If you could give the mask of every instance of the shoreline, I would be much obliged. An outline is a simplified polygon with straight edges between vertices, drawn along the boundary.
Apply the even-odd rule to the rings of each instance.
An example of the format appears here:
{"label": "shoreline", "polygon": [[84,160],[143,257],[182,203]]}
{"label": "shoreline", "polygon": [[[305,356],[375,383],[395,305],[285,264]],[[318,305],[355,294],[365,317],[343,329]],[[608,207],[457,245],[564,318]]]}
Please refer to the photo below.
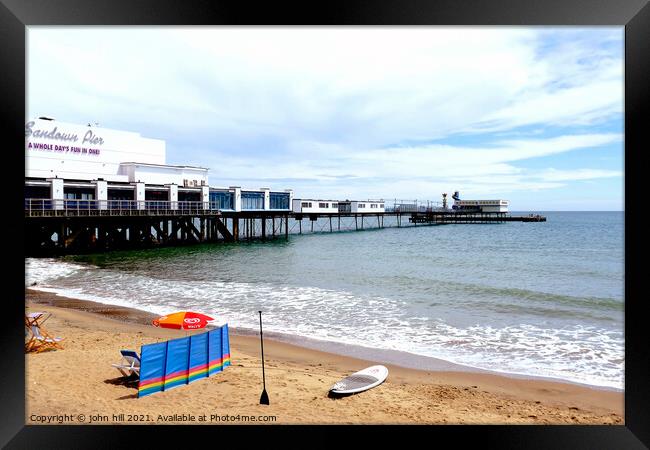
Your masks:
{"label": "shoreline", "polygon": [[[385,363],[389,370],[389,379],[379,388],[339,400],[328,399],[326,393],[335,381],[373,363],[371,358],[344,355],[298,345],[269,337],[265,342],[265,359],[267,363],[267,385],[273,406],[267,409],[257,404],[260,390],[259,338],[253,332],[231,329],[231,350],[233,365],[217,376],[198,382],[204,389],[187,386],[141,399],[134,399],[133,390],[111,384],[115,379],[105,380],[120,375],[109,365],[119,360],[119,348],[139,348],[144,338],[161,340],[178,337],[178,331],[155,328],[149,324],[156,315],[140,310],[59,296],[53,293],[26,288],[26,305],[30,311],[47,310],[54,315],[45,325],[50,332],[66,338],[66,350],[27,355],[27,423],[39,423],[29,416],[67,410],[77,404],[70,392],[59,392],[51,386],[40,387],[44,380],[36,374],[52,367],[53,361],[77,357],[67,347],[78,347],[87,354],[84,361],[70,364],[89,363],[100,358],[103,363],[89,365],[88,372],[97,374],[89,379],[86,389],[95,389],[98,379],[111,388],[94,400],[100,410],[115,410],[124,407],[127,411],[161,409],[196,411],[184,400],[205,391],[227,391],[238,399],[230,403],[230,411],[273,411],[278,413],[278,423],[535,423],[540,424],[567,423],[624,424],[624,392],[561,381],[511,376],[496,372],[465,370],[443,364],[438,370],[423,370]],[[64,373],[66,365],[60,364],[53,366]],[[232,381],[226,385],[215,381]],[[92,405],[90,397],[85,404]]]}
{"label": "shoreline", "polygon": [[[412,353],[399,350],[379,349],[353,344],[324,340],[272,331],[264,331],[265,338],[303,348],[355,358],[379,364],[390,364],[404,368],[417,370],[432,371],[483,373],[516,379],[533,380],[564,383],[596,390],[624,393],[624,389],[608,386],[597,385],[554,377],[509,372],[485,369],[462,364],[439,358]],[[109,315],[119,315],[125,320],[144,325],[150,325],[151,321],[159,315],[141,309],[93,300],[80,299],[59,294],[54,290],[41,290],[37,287],[26,287],[26,292],[45,294],[48,299],[48,303],[52,305]],[[230,332],[235,335],[259,337],[258,331],[254,329],[230,327]]]}
{"label": "shoreline", "polygon": [[[458,363],[438,358],[397,350],[371,348],[360,345],[321,340],[307,337],[274,332],[263,331],[265,338],[303,348],[330,353],[342,356],[357,358],[379,364],[390,364],[412,370],[440,372],[458,372],[479,373],[516,379],[562,383],[602,391],[624,393],[624,389],[607,386],[594,385],[558,378],[484,369]],[[234,333],[244,336],[259,336],[256,330],[233,328]]]}

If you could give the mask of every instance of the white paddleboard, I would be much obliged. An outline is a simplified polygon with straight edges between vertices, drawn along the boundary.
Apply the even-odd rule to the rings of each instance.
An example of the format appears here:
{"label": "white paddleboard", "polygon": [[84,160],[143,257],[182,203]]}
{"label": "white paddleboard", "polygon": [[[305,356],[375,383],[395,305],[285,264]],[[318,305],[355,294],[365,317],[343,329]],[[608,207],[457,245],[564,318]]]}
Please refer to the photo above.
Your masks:
{"label": "white paddleboard", "polygon": [[385,366],[379,365],[375,365],[357,372],[337,382],[330,390],[331,393],[338,394],[349,394],[361,392],[372,388],[382,383],[388,377],[388,370]]}

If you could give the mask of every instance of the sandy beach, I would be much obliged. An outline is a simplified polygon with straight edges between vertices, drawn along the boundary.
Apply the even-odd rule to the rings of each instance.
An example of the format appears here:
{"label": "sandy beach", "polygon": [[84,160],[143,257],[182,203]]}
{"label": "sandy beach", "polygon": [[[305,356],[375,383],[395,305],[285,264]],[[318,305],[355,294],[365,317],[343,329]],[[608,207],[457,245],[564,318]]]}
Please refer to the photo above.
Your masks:
{"label": "sandy beach", "polygon": [[26,289],[26,312],[45,311],[52,314],[44,326],[53,335],[63,337],[64,349],[26,355],[26,423],[103,424],[225,424],[577,424],[624,424],[624,393],[591,388],[575,384],[464,371],[422,371],[385,364],[389,370],[388,380],[378,387],[359,394],[341,398],[328,398],[328,390],[336,381],[375,362],[309,349],[265,338],[266,383],[271,405],[259,405],[262,383],[259,337],[237,334],[237,330],[231,330],[231,365],[223,372],[191,384],[142,398],[137,398],[137,385],[124,380],[111,364],[120,361],[119,349],[140,350],[141,345],[184,336],[184,331],[159,329],[151,326],[152,314],[132,309],[62,297],[49,293]]}

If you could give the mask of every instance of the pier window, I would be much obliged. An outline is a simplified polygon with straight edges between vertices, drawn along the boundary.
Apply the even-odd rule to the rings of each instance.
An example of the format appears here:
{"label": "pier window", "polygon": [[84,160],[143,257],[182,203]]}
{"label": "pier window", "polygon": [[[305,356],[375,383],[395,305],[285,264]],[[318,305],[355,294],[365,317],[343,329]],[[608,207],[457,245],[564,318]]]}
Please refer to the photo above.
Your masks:
{"label": "pier window", "polygon": [[145,197],[147,209],[162,209],[169,208],[168,202],[169,198],[169,192],[166,190],[154,190],[146,189],[145,193]]}
{"label": "pier window", "polygon": [[358,208],[365,208],[366,205],[362,203],[359,203],[358,206]]}
{"label": "pier window", "polygon": [[68,192],[64,194],[65,199],[74,200],[93,200],[94,198],[94,193],[90,192],[91,193],[83,192]]}
{"label": "pier window", "polygon": [[210,192],[209,196],[210,200],[210,209],[229,210],[234,210],[234,205],[233,194],[230,192]]}
{"label": "pier window", "polygon": [[241,197],[241,206],[242,210],[254,210],[258,209],[260,210],[264,209],[264,193],[260,192],[242,192]]}
{"label": "pier window", "polygon": [[331,207],[334,208],[338,208],[338,203],[332,203]]}
{"label": "pier window", "polygon": [[72,188],[64,187],[64,194],[65,204],[66,208],[77,208],[84,209],[95,208],[94,199],[94,190],[85,188]]}
{"label": "pier window", "polygon": [[25,204],[25,209],[38,208],[51,208],[52,203],[51,199],[50,186],[27,186],[26,184],[24,192]]}
{"label": "pier window", "polygon": [[371,204],[370,207],[373,208],[378,208],[378,205],[376,204]]}
{"label": "pier window", "polygon": [[134,191],[130,186],[129,189],[123,189],[109,188],[107,193],[108,195],[108,207],[112,209],[119,209],[117,208],[129,209],[132,202],[134,198]]}
{"label": "pier window", "polygon": [[270,209],[279,209],[286,210],[290,209],[289,204],[289,199],[290,197],[288,193],[276,193],[270,192]]}
{"label": "pier window", "polygon": [[312,203],[310,202],[302,202],[301,205],[301,207],[306,208],[310,208],[312,207]]}
{"label": "pier window", "polygon": [[25,186],[24,193],[25,199],[50,199],[51,195],[50,190],[50,186]]}
{"label": "pier window", "polygon": [[200,202],[201,200],[201,192],[199,191],[180,191],[179,189],[178,194],[178,201],[181,202]]}
{"label": "pier window", "polygon": [[329,207],[328,203],[319,203],[319,208],[327,208]]}

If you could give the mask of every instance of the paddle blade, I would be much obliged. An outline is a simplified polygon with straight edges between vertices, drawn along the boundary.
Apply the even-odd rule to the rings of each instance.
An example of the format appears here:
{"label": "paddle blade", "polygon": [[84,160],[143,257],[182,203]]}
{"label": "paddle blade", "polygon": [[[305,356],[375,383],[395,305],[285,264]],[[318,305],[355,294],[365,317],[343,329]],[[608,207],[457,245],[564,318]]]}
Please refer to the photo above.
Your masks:
{"label": "paddle blade", "polygon": [[260,404],[269,405],[269,398],[267,393],[265,389],[264,389],[261,395],[260,400]]}

